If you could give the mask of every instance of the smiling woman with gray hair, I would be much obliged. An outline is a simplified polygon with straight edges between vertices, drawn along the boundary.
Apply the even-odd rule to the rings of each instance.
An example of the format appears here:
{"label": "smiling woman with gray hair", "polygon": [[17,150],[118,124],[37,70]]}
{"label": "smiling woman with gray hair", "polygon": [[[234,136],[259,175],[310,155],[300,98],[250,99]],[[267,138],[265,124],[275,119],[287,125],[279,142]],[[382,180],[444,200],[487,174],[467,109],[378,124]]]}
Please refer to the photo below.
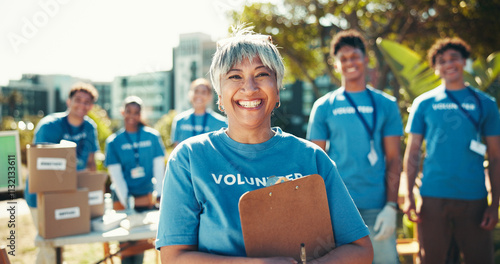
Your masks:
{"label": "smiling woman with gray hair", "polygon": [[238,210],[239,198],[246,192],[264,187],[268,176],[283,176],[293,179],[313,174],[320,174],[325,182],[336,244],[336,248],[315,261],[323,263],[371,263],[373,253],[367,227],[362,220],[337,171],[335,165],[323,151],[314,144],[284,132],[278,127],[271,127],[271,116],[274,109],[280,106],[280,90],[284,73],[283,62],[276,47],[269,36],[255,34],[248,29],[237,29],[233,36],[219,42],[210,70],[212,82],[217,93],[219,107],[228,117],[228,127],[217,131],[189,138],[178,145],[169,157],[163,186],[156,246],[161,252],[162,263],[299,263],[295,259],[287,257],[257,258],[246,258],[245,249]]}

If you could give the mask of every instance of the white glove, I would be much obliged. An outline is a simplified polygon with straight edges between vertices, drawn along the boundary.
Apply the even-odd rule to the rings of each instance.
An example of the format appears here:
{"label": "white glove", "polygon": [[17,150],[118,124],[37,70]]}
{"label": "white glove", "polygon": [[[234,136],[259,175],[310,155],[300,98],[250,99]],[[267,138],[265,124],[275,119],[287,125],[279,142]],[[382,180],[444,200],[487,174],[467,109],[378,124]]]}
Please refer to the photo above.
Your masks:
{"label": "white glove", "polygon": [[384,240],[388,238],[392,235],[395,230],[396,226],[396,214],[397,212],[395,208],[389,205],[385,205],[385,206],[382,210],[378,215],[375,222],[374,231],[379,233],[374,236],[374,240]]}
{"label": "white glove", "polygon": [[113,164],[107,166],[111,179],[111,180],[115,188],[115,191],[117,195],[119,200],[126,210],[128,207],[128,188],[122,172],[122,168],[120,164]]}
{"label": "white glove", "polygon": [[153,159],[153,174],[155,181],[155,183],[154,188],[159,198],[161,195],[162,188],[163,184],[163,180],[165,173],[165,160],[164,156],[160,156]]}

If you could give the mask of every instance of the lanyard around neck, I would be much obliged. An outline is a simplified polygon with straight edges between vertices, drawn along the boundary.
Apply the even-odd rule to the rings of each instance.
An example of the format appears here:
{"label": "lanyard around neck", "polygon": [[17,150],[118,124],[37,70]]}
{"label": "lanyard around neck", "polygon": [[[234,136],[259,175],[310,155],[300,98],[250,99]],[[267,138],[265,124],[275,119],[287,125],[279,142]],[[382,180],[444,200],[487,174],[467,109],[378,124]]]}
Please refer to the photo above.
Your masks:
{"label": "lanyard around neck", "polygon": [[469,87],[465,88],[467,89],[471,92],[475,99],[477,103],[477,107],[479,108],[479,117],[477,121],[473,118],[471,114],[466,110],[465,110],[455,97],[453,96],[451,92],[446,89],[445,88],[445,92],[449,98],[453,103],[457,105],[457,106],[469,120],[474,126],[479,133],[480,129],[480,122],[482,115],[482,107],[481,102],[477,94]]}
{"label": "lanyard around neck", "polygon": [[208,117],[208,113],[206,111],[203,116],[202,126],[201,131],[200,133],[197,132],[195,128],[196,124],[195,122],[196,116],[193,112],[193,116],[191,120],[192,124],[192,132],[193,136],[204,133],[206,129],[206,125]]}
{"label": "lanyard around neck", "polygon": [[371,92],[368,88],[365,89],[368,94],[370,98],[373,110],[372,114],[372,118],[373,128],[370,128],[366,120],[363,116],[359,111],[357,106],[353,100],[350,96],[345,90],[345,87],[344,90],[343,94],[349,103],[354,109],[356,114],[361,121],[365,129],[368,133],[370,137],[370,141],[374,139],[374,133],[376,126],[376,107],[375,102],[373,96]]}
{"label": "lanyard around neck", "polygon": [[125,135],[127,139],[131,145],[132,149],[133,149],[134,155],[136,162],[137,167],[139,164],[139,154],[140,136],[140,132],[141,128],[139,127],[138,126],[137,133],[137,145],[135,146],[128,132],[126,131],[125,130]]}

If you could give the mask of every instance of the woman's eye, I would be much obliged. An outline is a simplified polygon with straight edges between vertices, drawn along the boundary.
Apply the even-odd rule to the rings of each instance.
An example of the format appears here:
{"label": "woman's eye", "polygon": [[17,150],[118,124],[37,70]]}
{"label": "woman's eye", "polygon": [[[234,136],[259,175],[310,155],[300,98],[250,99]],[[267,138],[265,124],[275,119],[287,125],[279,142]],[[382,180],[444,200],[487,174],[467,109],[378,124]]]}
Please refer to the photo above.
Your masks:
{"label": "woman's eye", "polygon": [[233,75],[229,76],[229,79],[240,79],[242,78],[238,75]]}
{"label": "woman's eye", "polygon": [[264,73],[260,73],[256,76],[258,77],[265,76],[270,76],[270,74],[266,72],[262,72]]}

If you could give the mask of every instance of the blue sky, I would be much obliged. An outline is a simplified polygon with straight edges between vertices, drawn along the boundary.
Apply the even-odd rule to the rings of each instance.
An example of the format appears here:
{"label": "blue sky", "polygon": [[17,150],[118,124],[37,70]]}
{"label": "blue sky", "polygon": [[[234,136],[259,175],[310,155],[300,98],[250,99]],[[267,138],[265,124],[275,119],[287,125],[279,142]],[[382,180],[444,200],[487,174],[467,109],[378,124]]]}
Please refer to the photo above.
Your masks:
{"label": "blue sky", "polygon": [[246,0],[148,0],[138,1],[122,0],[90,1],[66,0],[43,0],[33,1],[1,0],[0,8],[0,85],[6,85],[10,79],[19,79],[23,73],[55,74],[67,74],[77,77],[88,78],[94,81],[111,81],[115,76],[128,75],[151,71],[170,70],[172,66],[172,48],[178,45],[179,33],[201,32],[211,35],[214,40],[226,36],[229,24],[224,12],[231,9],[241,9]]}

